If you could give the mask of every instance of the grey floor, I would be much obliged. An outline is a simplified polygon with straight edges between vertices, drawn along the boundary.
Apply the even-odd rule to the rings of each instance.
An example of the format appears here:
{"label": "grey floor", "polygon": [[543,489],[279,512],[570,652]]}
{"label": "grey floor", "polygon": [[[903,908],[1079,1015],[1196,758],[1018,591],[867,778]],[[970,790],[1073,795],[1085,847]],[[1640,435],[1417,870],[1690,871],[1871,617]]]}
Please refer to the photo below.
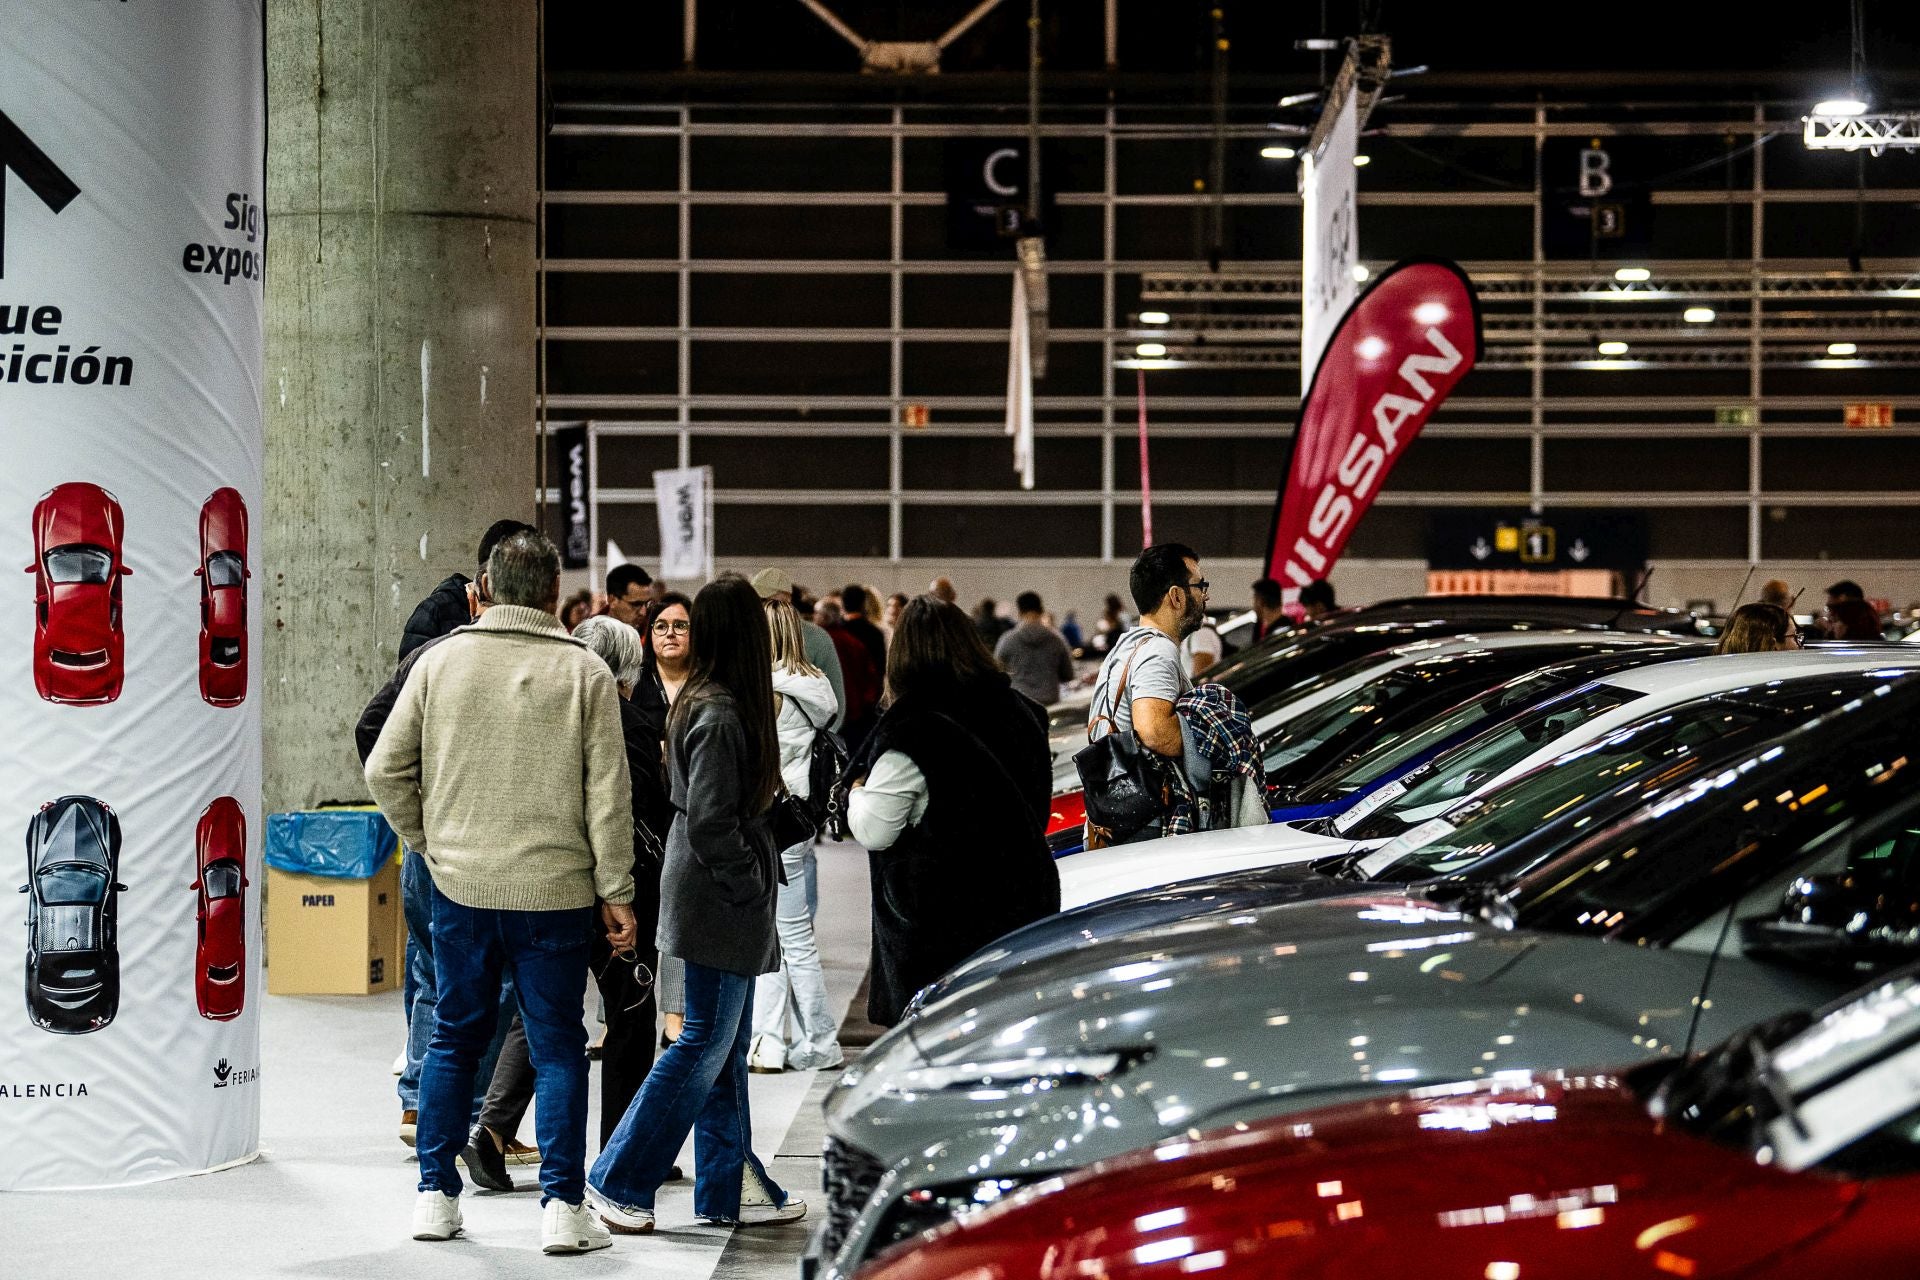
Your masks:
{"label": "grey floor", "polygon": [[[390,1066],[403,1037],[400,997],[264,997],[262,1040],[262,1157],[252,1164],[222,1172],[112,1192],[0,1195],[0,1277],[271,1277],[485,1277],[567,1273],[582,1275],[640,1274],[686,1280],[789,1280],[821,1204],[819,1100],[830,1080],[807,1071],[752,1078],[755,1147],[785,1186],[807,1197],[814,1213],[804,1223],[735,1231],[699,1225],[692,1215],[690,1182],[665,1187],[658,1202],[659,1230],[651,1237],[617,1238],[612,1249],[581,1257],[547,1259],[539,1252],[539,1206],[534,1169],[516,1175],[526,1191],[508,1195],[469,1190],[463,1201],[466,1236],[445,1244],[414,1243],[407,1235],[417,1176],[410,1151],[397,1140],[398,1105]],[[835,1010],[847,1007],[867,961],[867,877],[865,852],[850,844],[821,846],[820,940]],[[598,1134],[597,1087],[589,1135]]]}

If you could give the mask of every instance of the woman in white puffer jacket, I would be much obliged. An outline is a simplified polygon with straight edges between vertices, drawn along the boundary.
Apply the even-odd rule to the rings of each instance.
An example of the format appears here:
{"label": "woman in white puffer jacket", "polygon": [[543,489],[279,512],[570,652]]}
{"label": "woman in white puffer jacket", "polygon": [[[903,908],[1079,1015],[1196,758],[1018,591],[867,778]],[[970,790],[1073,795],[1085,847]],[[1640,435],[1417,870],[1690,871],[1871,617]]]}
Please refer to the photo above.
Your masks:
{"label": "woman in white puffer jacket", "polygon": [[[753,1036],[749,1053],[749,1069],[759,1072],[839,1067],[844,1058],[837,1040],[838,1026],[830,1011],[813,923],[817,902],[817,864],[810,840],[781,852],[786,884],[779,889],[776,922],[782,957],[781,969],[758,979],[754,997]],[[812,750],[817,732],[828,728],[838,708],[832,687],[824,673],[807,661],[798,616],[789,604],[774,597],[764,601],[773,640],[773,674],[782,778],[789,793],[808,799]]]}

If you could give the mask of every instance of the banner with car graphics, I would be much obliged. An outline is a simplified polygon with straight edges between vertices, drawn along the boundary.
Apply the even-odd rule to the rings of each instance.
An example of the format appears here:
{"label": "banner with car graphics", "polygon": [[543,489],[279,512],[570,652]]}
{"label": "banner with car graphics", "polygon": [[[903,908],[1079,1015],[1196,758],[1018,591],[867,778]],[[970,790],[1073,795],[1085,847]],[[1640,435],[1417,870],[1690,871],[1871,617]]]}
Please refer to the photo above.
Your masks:
{"label": "banner with car graphics", "polygon": [[0,1190],[126,1185],[201,1171],[251,1158],[259,1148],[260,778],[258,538],[261,493],[265,102],[262,0],[7,0],[0,31],[0,569],[0,717],[9,745],[0,774],[0,863],[13,917],[0,948]]}

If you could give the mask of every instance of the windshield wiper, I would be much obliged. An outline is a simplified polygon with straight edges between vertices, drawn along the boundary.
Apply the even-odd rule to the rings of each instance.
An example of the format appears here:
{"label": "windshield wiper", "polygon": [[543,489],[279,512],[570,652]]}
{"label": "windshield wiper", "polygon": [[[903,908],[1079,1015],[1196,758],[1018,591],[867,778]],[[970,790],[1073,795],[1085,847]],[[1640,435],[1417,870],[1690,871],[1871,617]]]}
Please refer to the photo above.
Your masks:
{"label": "windshield wiper", "polygon": [[1465,914],[1475,915],[1497,927],[1511,929],[1516,925],[1516,919],[1505,886],[1498,880],[1449,878],[1424,886],[1429,900],[1453,907]]}

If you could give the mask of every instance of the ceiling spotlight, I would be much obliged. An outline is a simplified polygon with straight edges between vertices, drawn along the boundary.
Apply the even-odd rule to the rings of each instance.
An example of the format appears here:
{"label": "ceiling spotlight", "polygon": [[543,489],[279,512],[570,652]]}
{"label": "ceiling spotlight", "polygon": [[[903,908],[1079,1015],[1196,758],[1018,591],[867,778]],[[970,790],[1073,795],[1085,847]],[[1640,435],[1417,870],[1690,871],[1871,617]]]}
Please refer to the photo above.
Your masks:
{"label": "ceiling spotlight", "polygon": [[1597,351],[1601,356],[1616,357],[1626,355],[1629,349],[1628,343],[1617,340],[1609,340],[1598,343]]}
{"label": "ceiling spotlight", "polygon": [[1167,349],[1163,344],[1150,342],[1137,345],[1136,350],[1136,356],[1147,358],[1165,357]]}
{"label": "ceiling spotlight", "polygon": [[1295,158],[1296,152],[1294,148],[1283,146],[1274,145],[1264,147],[1259,151],[1262,158],[1272,160],[1289,160]]}
{"label": "ceiling spotlight", "polygon": [[1322,95],[1321,91],[1314,91],[1283,96],[1276,104],[1282,108],[1286,108],[1303,105],[1318,100]]}
{"label": "ceiling spotlight", "polygon": [[1859,93],[1850,91],[1844,95],[1816,103],[1813,108],[1813,113],[1817,115],[1852,117],[1863,115],[1868,109],[1868,104]]}
{"label": "ceiling spotlight", "polygon": [[1857,344],[1850,342],[1836,342],[1828,345],[1827,354],[1831,357],[1850,357],[1856,355],[1858,350]]}
{"label": "ceiling spotlight", "polygon": [[1151,325],[1164,325],[1170,323],[1170,314],[1163,311],[1144,311],[1138,314],[1141,323]]}
{"label": "ceiling spotlight", "polygon": [[1370,163],[1370,156],[1365,154],[1356,154],[1353,158],[1353,164],[1357,167],[1364,167]]}
{"label": "ceiling spotlight", "polygon": [[1364,283],[1369,279],[1370,273],[1368,268],[1363,264],[1355,263],[1351,270],[1352,278],[1357,282]]}
{"label": "ceiling spotlight", "polygon": [[1651,270],[1643,267],[1620,267],[1614,273],[1614,277],[1618,282],[1631,283],[1645,282],[1651,279]]}
{"label": "ceiling spotlight", "polygon": [[1717,314],[1713,308],[1701,306],[1687,308],[1683,313],[1683,320],[1688,323],[1697,324],[1705,324],[1714,322]]}

